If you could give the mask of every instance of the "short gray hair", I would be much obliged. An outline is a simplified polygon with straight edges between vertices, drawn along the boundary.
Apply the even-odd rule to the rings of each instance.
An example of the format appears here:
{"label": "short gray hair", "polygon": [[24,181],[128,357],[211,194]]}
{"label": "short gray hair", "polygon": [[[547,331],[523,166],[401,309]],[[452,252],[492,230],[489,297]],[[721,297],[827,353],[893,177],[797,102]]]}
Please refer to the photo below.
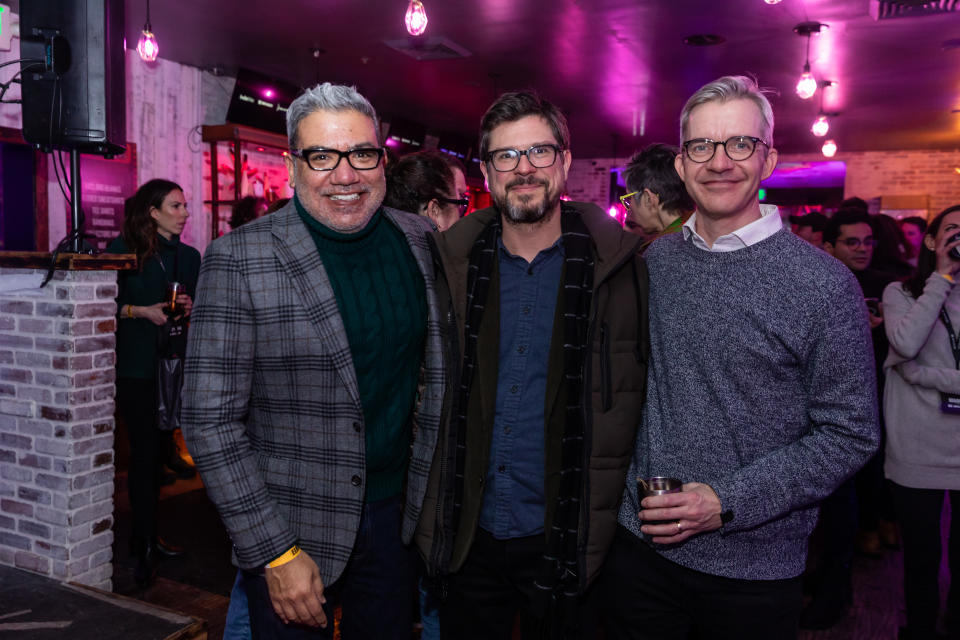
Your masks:
{"label": "short gray hair", "polygon": [[762,129],[761,136],[769,147],[773,147],[774,116],[772,108],[765,94],[774,92],[768,89],[761,89],[754,78],[746,76],[724,76],[702,87],[688,99],[682,110],[680,120],[680,141],[681,147],[685,139],[690,115],[694,108],[703,104],[716,101],[725,102],[740,99],[747,99],[751,101],[758,107],[761,117]]}
{"label": "short gray hair", "polygon": [[288,143],[291,149],[297,148],[297,134],[299,126],[302,120],[313,113],[319,111],[356,111],[372,119],[376,132],[378,145],[380,141],[380,124],[375,110],[369,101],[356,90],[354,86],[337,85],[327,82],[307,89],[290,104],[286,116]]}

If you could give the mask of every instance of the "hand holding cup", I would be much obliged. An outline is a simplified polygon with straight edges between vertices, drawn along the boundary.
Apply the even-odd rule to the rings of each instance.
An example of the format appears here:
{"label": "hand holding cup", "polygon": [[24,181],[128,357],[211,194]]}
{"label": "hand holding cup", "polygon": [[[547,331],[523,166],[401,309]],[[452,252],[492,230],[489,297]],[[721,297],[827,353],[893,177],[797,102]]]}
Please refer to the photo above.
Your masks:
{"label": "hand holding cup", "polygon": [[[716,530],[722,526],[721,514],[722,508],[718,496],[710,486],[702,483],[694,482],[682,484],[678,489],[674,486],[653,489],[650,484],[656,478],[644,479],[650,493],[646,493],[638,479],[642,510],[637,514],[642,523],[641,532],[652,537],[652,542],[659,544],[677,544],[696,534]],[[667,479],[679,484],[677,479]]]}

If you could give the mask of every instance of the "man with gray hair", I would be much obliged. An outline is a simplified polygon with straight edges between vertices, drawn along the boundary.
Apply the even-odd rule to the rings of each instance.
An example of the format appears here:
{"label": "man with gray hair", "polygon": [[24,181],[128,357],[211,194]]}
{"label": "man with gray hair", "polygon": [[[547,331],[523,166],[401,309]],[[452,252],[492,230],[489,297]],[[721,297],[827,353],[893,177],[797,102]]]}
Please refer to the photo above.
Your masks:
{"label": "man with gray hair", "polygon": [[410,638],[411,599],[415,586],[415,559],[408,546],[419,515],[438,428],[444,376],[434,274],[426,237],[431,228],[426,218],[382,207],[385,190],[384,159],[377,118],[371,104],[351,87],[323,84],[306,91],[291,104],[287,116],[290,151],[285,161],[296,197],[280,210],[237,229],[209,245],[199,281],[187,358],[182,428],[207,490],[228,530],[248,597],[253,638],[333,637],[332,607],[339,602],[343,612],[341,628],[344,638]]}
{"label": "man with gray hair", "polygon": [[[873,359],[866,311],[856,278],[839,262],[783,229],[777,208],[758,204],[759,183],[776,168],[772,110],[765,96],[750,77],[724,77],[701,88],[687,101],[681,116],[681,147],[674,164],[697,208],[678,233],[659,238],[645,254],[650,274],[650,314],[651,356],[647,397],[619,517],[619,529],[604,568],[608,638],[680,639],[689,637],[781,639],[796,637],[808,538],[817,518],[817,504],[867,461],[878,445]],[[655,475],[682,480],[682,491],[657,495],[647,489]]]}

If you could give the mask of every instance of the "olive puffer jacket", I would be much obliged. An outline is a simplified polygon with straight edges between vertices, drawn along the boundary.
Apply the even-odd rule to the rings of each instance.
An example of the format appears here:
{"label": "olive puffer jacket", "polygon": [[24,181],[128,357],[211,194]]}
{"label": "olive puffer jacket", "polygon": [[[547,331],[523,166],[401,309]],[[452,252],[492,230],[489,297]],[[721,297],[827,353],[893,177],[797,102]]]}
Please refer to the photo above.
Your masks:
{"label": "olive puffer jacket", "polygon": [[[563,203],[579,213],[591,236],[595,263],[589,334],[592,355],[584,373],[585,440],[578,551],[579,573],[582,590],[596,577],[612,540],[644,397],[649,346],[647,318],[648,283],[646,267],[639,252],[640,239],[627,233],[600,208],[589,203]],[[496,385],[496,349],[482,348],[469,402],[462,508],[458,523],[451,523],[456,443],[452,427],[459,380],[458,367],[452,367],[438,445],[436,449],[415,542],[431,577],[441,578],[460,569],[473,541],[482,501],[483,479],[490,452],[489,429],[493,419],[493,394],[472,392],[479,384]],[[445,338],[450,362],[462,363],[469,254],[475,242],[498,214],[492,207],[472,213],[445,232],[433,235],[438,271],[438,289],[446,285],[451,305],[446,314],[449,335]],[[546,419],[546,464],[545,475],[547,506],[544,530],[549,530],[560,474],[559,438],[563,431],[564,402],[555,402]],[[482,323],[481,344],[486,336],[496,337],[498,322]],[[554,335],[551,352],[563,341]],[[551,370],[549,378],[560,378]]]}

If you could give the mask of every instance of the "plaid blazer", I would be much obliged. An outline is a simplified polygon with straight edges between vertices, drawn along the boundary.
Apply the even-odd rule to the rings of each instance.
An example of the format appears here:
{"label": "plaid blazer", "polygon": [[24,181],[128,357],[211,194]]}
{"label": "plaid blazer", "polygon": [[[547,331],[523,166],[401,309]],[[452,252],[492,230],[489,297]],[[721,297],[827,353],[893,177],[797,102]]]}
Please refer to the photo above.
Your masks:
{"label": "plaid blazer", "polygon": [[[348,341],[332,287],[313,241],[292,202],[278,212],[249,223],[212,242],[202,264],[191,321],[183,397],[182,430],[210,497],[217,507],[232,540],[237,565],[247,569],[262,567],[298,541],[317,563],[323,581],[328,585],[340,576],[353,548],[364,499],[365,463],[364,419]],[[385,214],[404,234],[426,284],[428,322],[405,491],[402,536],[405,543],[410,541],[419,516],[438,431],[444,379],[440,324],[433,264],[426,236],[432,230],[426,218],[385,208]]]}

